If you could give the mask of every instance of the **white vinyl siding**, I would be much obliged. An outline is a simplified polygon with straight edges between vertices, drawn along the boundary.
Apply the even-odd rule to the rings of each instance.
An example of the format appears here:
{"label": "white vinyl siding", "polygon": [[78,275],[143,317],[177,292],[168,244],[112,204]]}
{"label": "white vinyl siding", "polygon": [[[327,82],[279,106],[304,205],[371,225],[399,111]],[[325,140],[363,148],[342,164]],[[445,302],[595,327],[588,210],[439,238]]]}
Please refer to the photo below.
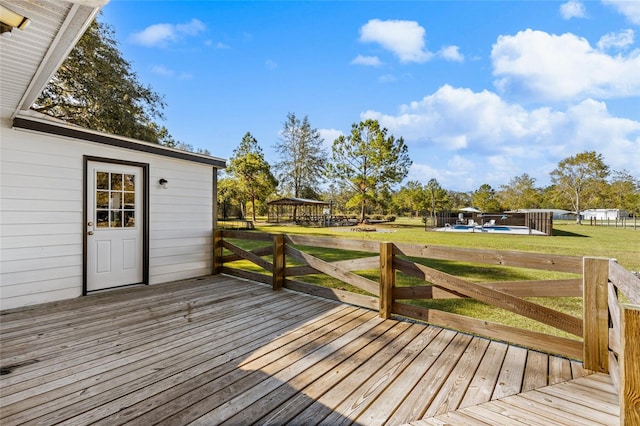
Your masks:
{"label": "white vinyl siding", "polygon": [[[150,283],[155,284],[180,279],[210,274],[212,266],[212,228],[213,212],[212,208],[213,188],[213,172],[211,167],[187,163],[176,160],[166,159],[150,170],[150,187],[151,191],[150,206]],[[157,182],[162,178],[168,180],[168,189],[162,189]]]}
{"label": "white vinyl siding", "polygon": [[[122,160],[149,164],[149,280],[151,284],[210,274],[212,265],[213,191],[214,170],[212,166],[88,142],[7,128],[4,121],[0,133],[0,310],[81,296],[82,292],[83,258],[83,240],[86,224],[83,215],[83,155],[105,159]],[[169,180],[168,188],[164,189],[157,183],[160,178]]]}

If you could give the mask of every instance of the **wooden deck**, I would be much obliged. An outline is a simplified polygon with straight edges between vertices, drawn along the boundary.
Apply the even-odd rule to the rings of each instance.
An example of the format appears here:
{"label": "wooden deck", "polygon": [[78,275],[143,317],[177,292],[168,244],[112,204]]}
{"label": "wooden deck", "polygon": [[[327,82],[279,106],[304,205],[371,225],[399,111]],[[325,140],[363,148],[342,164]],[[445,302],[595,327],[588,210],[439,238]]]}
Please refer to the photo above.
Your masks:
{"label": "wooden deck", "polygon": [[[191,424],[395,424],[467,424],[456,419],[472,418],[482,425],[494,417],[533,424],[550,424],[556,417],[571,425],[571,419],[555,413],[560,400],[580,404],[576,419],[603,419],[615,425],[614,402],[600,374],[564,383],[587,374],[580,363],[436,327],[379,318],[375,312],[287,291],[273,292],[270,287],[229,277],[217,276],[162,285],[132,288],[1,314],[0,423],[4,426],[18,424]],[[606,401],[601,404],[578,402],[587,397]],[[588,410],[603,411],[602,417],[594,418]]]}

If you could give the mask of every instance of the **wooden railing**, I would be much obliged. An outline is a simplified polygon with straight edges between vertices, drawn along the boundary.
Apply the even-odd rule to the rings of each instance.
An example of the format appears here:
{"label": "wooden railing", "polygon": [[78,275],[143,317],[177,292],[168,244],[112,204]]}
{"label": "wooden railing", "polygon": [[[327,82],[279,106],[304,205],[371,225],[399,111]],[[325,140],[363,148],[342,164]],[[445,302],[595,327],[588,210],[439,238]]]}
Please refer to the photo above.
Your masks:
{"label": "wooden railing", "polygon": [[[485,250],[302,236],[236,231],[216,231],[214,239],[214,272],[232,275],[272,285],[274,290],[285,288],[377,310],[383,319],[395,314],[544,351],[582,360],[586,369],[610,374],[619,392],[622,424],[640,424],[640,279],[610,259],[553,255],[507,251]],[[551,326],[582,339],[571,339],[523,329],[414,305],[406,302],[413,299],[471,298]],[[581,274],[581,278],[475,283],[418,263],[415,259],[430,259]],[[575,317],[529,301],[523,297],[583,297],[583,318]],[[366,292],[361,294],[316,285],[301,281],[299,277],[319,272]],[[364,257],[328,262],[303,251],[303,247],[325,248],[363,253]],[[424,280],[426,285],[402,287],[396,285],[397,272]],[[263,273],[231,267],[227,264],[238,260],[247,260],[263,269]],[[230,239],[249,240],[259,247],[247,251],[232,243]],[[377,270],[377,281],[352,272]],[[292,259],[296,265],[287,264],[287,259]],[[624,304],[617,298],[622,293]]]}
{"label": "wooden railing", "polygon": [[[620,418],[623,425],[640,425],[640,278],[626,270],[613,259],[586,258],[585,263],[585,277],[590,277],[591,283],[585,283],[585,289],[592,289],[589,296],[585,290],[585,306],[590,305],[593,313],[585,317],[585,329],[589,331],[585,336],[585,368],[610,374],[620,398]],[[593,322],[587,326],[587,318]],[[587,297],[591,300],[588,304]]]}

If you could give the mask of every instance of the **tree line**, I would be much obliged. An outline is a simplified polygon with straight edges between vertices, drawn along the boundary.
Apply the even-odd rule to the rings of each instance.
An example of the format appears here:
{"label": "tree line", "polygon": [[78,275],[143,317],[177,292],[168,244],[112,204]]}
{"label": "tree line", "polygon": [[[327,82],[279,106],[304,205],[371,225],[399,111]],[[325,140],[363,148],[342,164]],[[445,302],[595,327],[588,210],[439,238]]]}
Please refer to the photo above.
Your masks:
{"label": "tree line", "polygon": [[[434,177],[425,183],[413,180],[398,186],[407,176],[411,161],[403,138],[396,138],[374,120],[367,120],[353,124],[349,135],[339,137],[333,142],[330,152],[325,152],[323,140],[317,130],[312,128],[306,115],[301,122],[294,113],[289,113],[283,127],[280,139],[275,147],[281,159],[272,165],[265,160],[257,140],[248,131],[230,159],[228,168],[219,181],[218,201],[222,216],[256,217],[267,214],[267,202],[284,196],[315,199],[332,202],[334,213],[352,216],[363,222],[367,217],[402,216],[434,216],[439,212],[473,206],[484,212],[497,212],[521,209],[563,209],[577,213],[590,208],[617,208],[633,214],[640,214],[640,180],[627,171],[611,171],[601,155],[593,151],[585,151],[561,160],[550,174],[550,185],[546,187],[536,186],[536,179],[525,173],[496,188],[486,183],[474,191],[462,192],[444,189]],[[247,174],[248,163],[253,165]]]}

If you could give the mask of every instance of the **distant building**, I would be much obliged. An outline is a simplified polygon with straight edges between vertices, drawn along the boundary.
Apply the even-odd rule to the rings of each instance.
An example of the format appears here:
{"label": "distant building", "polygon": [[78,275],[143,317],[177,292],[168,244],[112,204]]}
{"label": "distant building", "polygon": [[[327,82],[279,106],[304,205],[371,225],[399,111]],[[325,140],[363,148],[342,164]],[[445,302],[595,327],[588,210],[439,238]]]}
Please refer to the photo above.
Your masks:
{"label": "distant building", "polygon": [[584,220],[589,220],[593,219],[600,220],[613,219],[611,220],[621,219],[629,217],[629,213],[625,210],[617,209],[589,209],[581,212],[581,216],[582,216]]}

